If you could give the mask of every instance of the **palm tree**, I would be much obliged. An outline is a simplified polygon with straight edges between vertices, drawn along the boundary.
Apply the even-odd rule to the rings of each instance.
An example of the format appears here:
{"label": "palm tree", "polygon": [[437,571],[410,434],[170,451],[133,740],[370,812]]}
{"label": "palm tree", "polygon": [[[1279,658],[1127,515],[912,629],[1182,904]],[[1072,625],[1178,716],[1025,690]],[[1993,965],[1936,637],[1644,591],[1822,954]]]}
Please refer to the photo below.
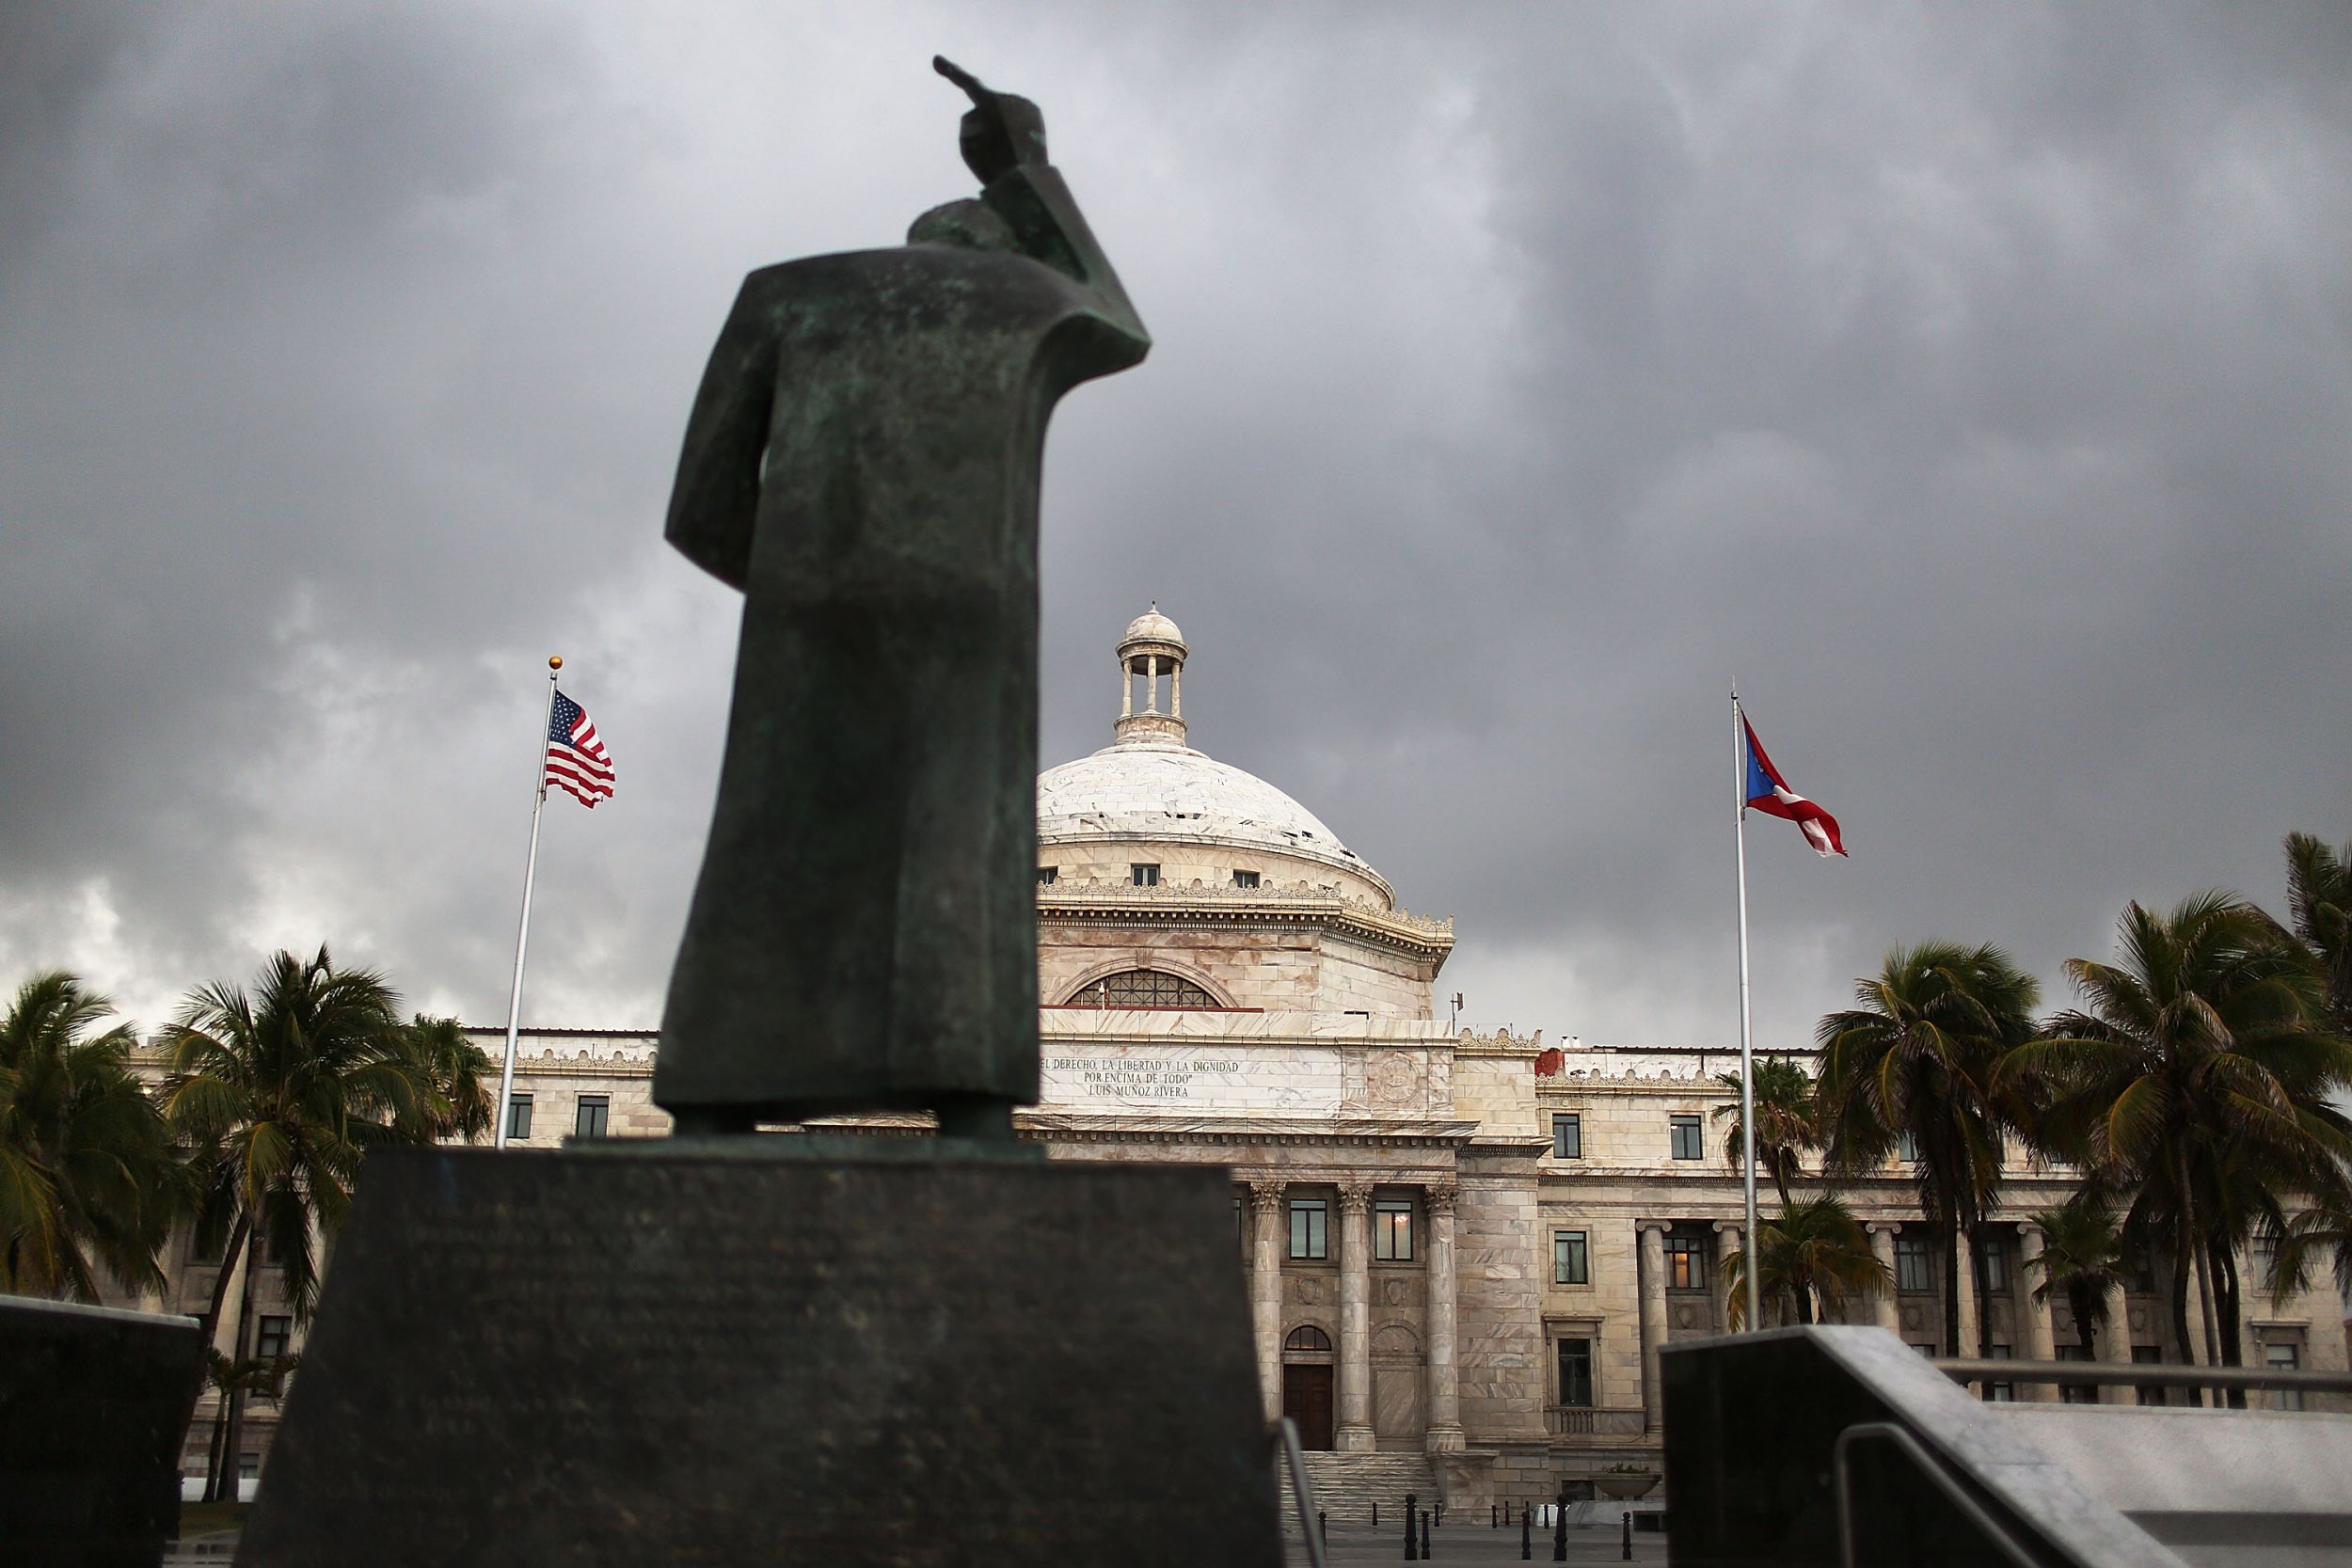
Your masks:
{"label": "palm tree", "polygon": [[282,1396],[287,1379],[299,1368],[300,1354],[282,1354],[267,1358],[250,1357],[232,1361],[213,1346],[205,1347],[205,1381],[215,1392],[216,1405],[208,1449],[208,1478],[237,1468],[224,1464],[224,1453],[230,1444],[227,1418],[232,1396],[240,1401],[252,1394],[274,1402]]}
{"label": "palm tree", "polygon": [[489,1132],[494,1120],[493,1093],[486,1083],[497,1071],[485,1052],[469,1038],[456,1020],[418,1015],[403,1032],[403,1045],[415,1080],[418,1101],[400,1130],[417,1141],[472,1140]]}
{"label": "palm tree", "polygon": [[2326,1031],[2324,985],[2311,953],[2259,909],[2225,893],[2208,892],[2159,915],[2134,902],[2121,918],[2121,964],[2069,960],[2067,970],[2085,1005],[2050,1020],[2047,1037],[2010,1053],[2000,1069],[2004,1082],[2047,1101],[2036,1135],[2045,1150],[2079,1164],[2094,1182],[2131,1198],[2127,1225],[2157,1240],[2169,1266],[2169,1334],[2184,1360],[2196,1359],[2185,1323],[2192,1272],[2205,1307],[2208,1360],[2233,1365],[2240,1359],[2235,1332],[2224,1333],[2218,1307],[2236,1317],[2233,1249],[2249,1232],[2284,1227],[2280,1197],[2296,1194],[2319,1202],[2344,1190],[2352,1123],[2328,1098],[2352,1084],[2352,1044]]}
{"label": "palm tree", "polygon": [[2293,832],[2283,843],[2287,861],[2291,916],[2295,931],[2319,961],[2326,989],[2330,1031],[2340,1036],[2352,1037],[2352,842],[2337,852],[2313,835]]}
{"label": "palm tree", "polygon": [[[221,1265],[203,1322],[206,1343],[212,1343],[241,1254],[247,1262],[227,1354],[232,1362],[245,1359],[256,1253],[265,1244],[268,1261],[282,1269],[285,1295],[297,1321],[309,1320],[318,1286],[316,1240],[341,1227],[362,1155],[372,1144],[403,1140],[428,1119],[411,1052],[387,983],[372,970],[336,970],[325,946],[309,961],[282,950],[264,963],[252,995],[230,984],[214,983],[192,991],[166,1034],[170,1064],[164,1108],[172,1125],[199,1149],[203,1179],[197,1229],[199,1243],[221,1245]],[[214,1468],[207,1500],[224,1494],[223,1474],[234,1472],[245,1389],[228,1388],[225,1460]]]}
{"label": "palm tree", "polygon": [[[1887,1270],[1873,1251],[1865,1227],[1842,1200],[1828,1194],[1793,1205],[1785,1203],[1779,1219],[1759,1224],[1760,1236],[1752,1250],[1758,1260],[1759,1297],[1775,1303],[1799,1324],[1824,1321],[1857,1292],[1883,1289],[1890,1283]],[[1737,1330],[1744,1324],[1746,1304],[1744,1288],[1750,1249],[1741,1249],[1725,1259],[1724,1276],[1730,1326]]]}
{"label": "palm tree", "polygon": [[160,1291],[166,1284],[156,1258],[175,1214],[180,1175],[168,1129],[127,1066],[135,1037],[126,1023],[99,1031],[112,1005],[64,972],[50,970],[24,982],[0,1024],[0,1288],[11,1292],[97,1301],[101,1269],[126,1290]]}
{"label": "palm tree", "polygon": [[2070,1308],[2085,1361],[2095,1359],[2094,1332],[2106,1318],[2107,1294],[2128,1279],[2120,1227],[2113,1212],[2094,1196],[2078,1196],[2074,1200],[2041,1211],[2031,1218],[2043,1236],[2043,1252],[2026,1267],[2040,1269],[2044,1278],[2033,1291],[2033,1301],[2045,1305],[2054,1294],[2064,1299]]}
{"label": "palm tree", "polygon": [[[1959,1293],[1964,1278],[1977,1289],[1974,1239],[1984,1217],[1996,1206],[2005,1166],[2004,1133],[2021,1120],[2021,1107],[1995,1093],[1994,1065],[2031,1036],[2039,986],[1998,947],[1933,941],[1889,952],[1879,975],[1856,981],[1856,1007],[1822,1018],[1815,1032],[1822,1049],[1820,1086],[1830,1168],[1844,1176],[1873,1170],[1894,1153],[1907,1133],[1915,1150],[1915,1180],[1923,1214],[1942,1229],[1946,1244],[1945,1343],[1960,1349]],[[1963,1237],[1968,1239],[1969,1274],[1961,1272]]]}
{"label": "palm tree", "polygon": [[[1773,1184],[1785,1212],[1791,1202],[1791,1184],[1802,1173],[1803,1154],[1820,1147],[1814,1084],[1803,1069],[1788,1060],[1768,1058],[1756,1064],[1755,1099],[1758,1130],[1756,1159]],[[1715,1108],[1714,1118],[1732,1121],[1733,1134],[1726,1142],[1727,1159],[1735,1171],[1744,1170],[1744,1133],[1740,1099]],[[1737,1097],[1742,1089],[1742,1079],[1739,1073],[1723,1073],[1718,1080]]]}

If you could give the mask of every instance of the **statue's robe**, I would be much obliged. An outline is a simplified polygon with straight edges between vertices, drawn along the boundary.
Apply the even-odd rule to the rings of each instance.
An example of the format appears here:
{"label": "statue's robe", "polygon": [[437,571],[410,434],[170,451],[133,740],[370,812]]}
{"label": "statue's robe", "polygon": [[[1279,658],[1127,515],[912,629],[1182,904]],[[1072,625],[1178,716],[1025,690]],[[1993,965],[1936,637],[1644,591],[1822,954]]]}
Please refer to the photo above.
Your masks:
{"label": "statue's robe", "polygon": [[1038,499],[1044,431],[1054,404],[1072,385],[1138,363],[1150,341],[1056,171],[1035,165],[994,180],[981,199],[1010,225],[1019,252],[926,245],[798,260],[750,275],[714,349],[688,429],[666,532],[681,552],[745,593],[733,704],[717,803],[662,1021],[653,1098],[671,1111],[779,1119],[868,1109],[933,1107],[968,1095],[1032,1103],[1039,1090],[1034,893],[1038,683]]}

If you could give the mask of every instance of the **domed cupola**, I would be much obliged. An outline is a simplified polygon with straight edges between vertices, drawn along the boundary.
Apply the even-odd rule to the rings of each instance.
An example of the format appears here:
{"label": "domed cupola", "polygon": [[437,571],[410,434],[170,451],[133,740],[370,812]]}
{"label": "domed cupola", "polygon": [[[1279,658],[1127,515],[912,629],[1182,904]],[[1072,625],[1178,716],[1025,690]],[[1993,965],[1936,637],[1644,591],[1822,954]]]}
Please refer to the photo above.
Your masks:
{"label": "domed cupola", "polygon": [[[1216,885],[1334,884],[1381,909],[1394,909],[1394,894],[1386,880],[1299,802],[1266,782],[1189,747],[1181,706],[1181,673],[1190,650],[1177,625],[1154,608],[1130,624],[1117,648],[1123,691],[1112,746],[1046,770],[1038,781],[1039,832],[1041,849],[1090,847],[1079,859],[1103,863],[1090,871],[1073,862],[1062,876],[1129,875],[1132,862],[1176,876],[1176,863],[1198,863],[1182,876]],[[1166,711],[1159,688],[1167,680]],[[1120,846],[1136,847],[1125,859]]]}
{"label": "domed cupola", "polygon": [[[1189,650],[1176,623],[1157,611],[1155,601],[1149,611],[1132,621],[1118,649],[1122,683],[1121,711],[1114,731],[1119,743],[1141,743],[1157,740],[1184,745],[1187,729],[1182,716],[1181,673]],[[1160,677],[1168,676],[1169,706],[1164,715],[1159,708]],[[1136,705],[1140,690],[1142,707]]]}

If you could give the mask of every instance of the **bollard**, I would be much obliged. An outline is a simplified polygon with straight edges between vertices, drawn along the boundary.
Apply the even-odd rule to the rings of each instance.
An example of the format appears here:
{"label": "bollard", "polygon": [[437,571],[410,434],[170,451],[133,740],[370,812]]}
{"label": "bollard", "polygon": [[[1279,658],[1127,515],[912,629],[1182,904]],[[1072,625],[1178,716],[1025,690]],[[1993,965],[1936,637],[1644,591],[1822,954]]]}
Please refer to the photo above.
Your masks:
{"label": "bollard", "polygon": [[1371,1503],[1371,1526],[1375,1531],[1378,1527],[1378,1512],[1376,1500]]}
{"label": "bollard", "polygon": [[1423,1560],[1429,1560],[1431,1556],[1429,1534],[1431,1520],[1430,1510],[1422,1510],[1421,1520],[1420,1558]]}
{"label": "bollard", "polygon": [[1564,1481],[1559,1487],[1555,1506],[1555,1522],[1553,1554],[1552,1560],[1556,1562],[1567,1561],[1566,1543],[1566,1507],[1568,1499],[1566,1484]]}
{"label": "bollard", "polygon": [[1522,1505],[1522,1537],[1520,1558],[1523,1561],[1532,1560],[1532,1509],[1526,1505]]}
{"label": "bollard", "polygon": [[1621,1560],[1629,1561],[1633,1560],[1633,1552],[1631,1514],[1628,1510],[1623,1515],[1623,1529]]}
{"label": "bollard", "polygon": [[1490,1528],[1499,1528],[1499,1504],[1490,1502]]}
{"label": "bollard", "polygon": [[1319,1537],[1327,1548],[1327,1511],[1318,1510],[1317,1514],[1317,1526]]}
{"label": "bollard", "polygon": [[1416,1531],[1418,1499],[1416,1494],[1407,1494],[1405,1500],[1404,1560],[1416,1560],[1418,1557]]}

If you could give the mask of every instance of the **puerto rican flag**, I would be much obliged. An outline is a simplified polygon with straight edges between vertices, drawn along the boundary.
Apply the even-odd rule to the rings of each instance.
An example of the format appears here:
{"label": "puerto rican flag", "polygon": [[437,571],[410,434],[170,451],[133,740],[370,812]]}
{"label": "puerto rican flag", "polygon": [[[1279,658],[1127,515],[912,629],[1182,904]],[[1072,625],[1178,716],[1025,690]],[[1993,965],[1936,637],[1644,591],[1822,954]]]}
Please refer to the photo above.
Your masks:
{"label": "puerto rican flag", "polygon": [[1795,822],[1817,852],[1823,858],[1845,855],[1837,821],[1820,806],[1791,790],[1770,760],[1742,710],[1740,721],[1743,741],[1743,800],[1746,807]]}

